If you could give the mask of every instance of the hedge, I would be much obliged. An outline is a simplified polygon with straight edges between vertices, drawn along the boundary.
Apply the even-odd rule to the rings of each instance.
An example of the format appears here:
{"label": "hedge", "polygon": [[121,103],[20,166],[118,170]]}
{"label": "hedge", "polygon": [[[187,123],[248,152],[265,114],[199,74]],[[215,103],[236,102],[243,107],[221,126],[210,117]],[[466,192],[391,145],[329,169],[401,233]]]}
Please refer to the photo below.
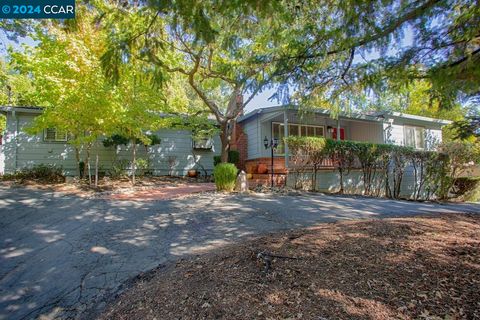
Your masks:
{"label": "hedge", "polygon": [[344,193],[344,176],[349,174],[352,168],[358,168],[362,170],[363,194],[377,196],[384,195],[390,198],[399,198],[401,185],[407,165],[412,165],[415,184],[411,197],[416,200],[425,199],[444,199],[449,197],[455,182],[459,175],[464,172],[475,163],[480,163],[480,149],[478,145],[466,142],[450,142],[439,145],[436,151],[416,150],[410,147],[386,144],[327,139],[320,137],[288,137],[284,139],[289,148],[295,165],[292,173],[295,179],[295,188],[303,187],[297,178],[308,171],[312,171],[311,189],[315,190],[317,172],[323,161],[327,159],[331,161],[339,174],[340,193]]}

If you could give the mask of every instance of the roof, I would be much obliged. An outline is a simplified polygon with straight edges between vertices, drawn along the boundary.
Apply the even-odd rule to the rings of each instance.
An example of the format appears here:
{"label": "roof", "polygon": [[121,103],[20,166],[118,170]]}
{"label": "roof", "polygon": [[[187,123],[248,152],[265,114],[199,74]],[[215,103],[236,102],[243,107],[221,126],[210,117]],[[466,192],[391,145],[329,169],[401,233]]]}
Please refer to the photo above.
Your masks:
{"label": "roof", "polygon": [[7,113],[15,111],[15,112],[28,113],[42,113],[43,109],[42,107],[30,106],[0,106],[0,112]]}
{"label": "roof", "polygon": [[[363,113],[354,112],[352,113],[340,113],[339,116],[340,118],[372,121],[379,122],[386,122],[388,118],[394,117],[403,119],[420,121],[434,123],[444,125],[451,124],[452,121],[427,117],[408,114],[404,113],[396,112],[385,112]],[[277,106],[261,108],[252,111],[242,116],[238,120],[238,122],[242,122],[246,120],[256,116],[260,114],[266,114],[275,112],[279,111],[290,110],[294,110],[298,111],[301,109],[297,106],[287,105]],[[331,113],[331,111],[326,109],[322,109],[318,109],[308,110],[317,114],[329,116]]]}
{"label": "roof", "polygon": [[452,123],[453,121],[428,117],[421,116],[404,113],[398,112],[383,112],[382,115],[387,116],[401,118],[405,119],[423,121],[427,122],[438,123],[443,125],[447,125]]}

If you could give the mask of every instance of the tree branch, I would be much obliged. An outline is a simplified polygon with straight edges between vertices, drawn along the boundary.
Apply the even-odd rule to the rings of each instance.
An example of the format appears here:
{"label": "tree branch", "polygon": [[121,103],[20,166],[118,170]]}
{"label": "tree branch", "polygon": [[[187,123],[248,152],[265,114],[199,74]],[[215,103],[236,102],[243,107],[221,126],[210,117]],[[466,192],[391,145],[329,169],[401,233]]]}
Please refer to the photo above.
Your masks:
{"label": "tree branch", "polygon": [[194,77],[195,75],[198,71],[200,64],[200,57],[198,54],[195,58],[195,61],[193,69],[189,72],[188,76],[189,84],[201,99],[214,114],[218,121],[220,123],[224,122],[225,118],[221,113],[218,107],[215,102],[211,101],[201,89],[196,85]]}

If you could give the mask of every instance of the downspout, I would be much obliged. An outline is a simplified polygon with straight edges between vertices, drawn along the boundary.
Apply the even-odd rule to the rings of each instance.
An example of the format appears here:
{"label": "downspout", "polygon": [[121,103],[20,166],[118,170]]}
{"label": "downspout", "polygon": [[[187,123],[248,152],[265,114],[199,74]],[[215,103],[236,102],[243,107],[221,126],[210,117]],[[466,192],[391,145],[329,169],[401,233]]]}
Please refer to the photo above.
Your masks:
{"label": "downspout", "polygon": [[[288,144],[284,142],[284,150],[285,164],[285,168],[288,169],[289,165],[289,153]],[[284,138],[287,138],[288,136],[288,115],[287,110],[284,110]]]}

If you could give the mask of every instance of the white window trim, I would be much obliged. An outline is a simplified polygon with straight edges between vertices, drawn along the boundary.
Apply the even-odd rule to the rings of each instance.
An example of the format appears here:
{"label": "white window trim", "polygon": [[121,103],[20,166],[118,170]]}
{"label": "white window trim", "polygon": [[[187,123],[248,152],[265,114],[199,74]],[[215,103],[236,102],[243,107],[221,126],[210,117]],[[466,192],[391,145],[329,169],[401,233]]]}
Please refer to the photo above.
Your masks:
{"label": "white window trim", "polygon": [[[413,148],[417,150],[426,150],[426,145],[425,136],[426,128],[422,126],[406,125],[404,125],[403,128],[403,140],[404,146],[411,147],[413,146],[407,146],[407,136],[406,134],[407,130],[405,129],[409,128],[413,129],[414,133],[414,137],[413,135],[414,140],[414,144]],[[418,129],[422,129],[424,137],[423,138],[423,147],[417,147],[416,136],[416,132]]]}
{"label": "white window trim", "polygon": [[[312,136],[315,137],[326,137],[326,130],[325,126],[321,125],[311,125],[299,123],[294,123],[288,122],[289,127],[291,125],[304,126],[318,128],[322,128],[323,134],[322,136]],[[284,125],[284,122],[280,122],[272,121],[271,124],[270,131],[272,139],[274,136],[274,132],[273,130],[274,124],[283,125]],[[274,155],[279,156],[286,155],[283,153],[274,153]],[[301,128],[300,126],[299,131],[300,135],[298,136],[302,136],[301,133]],[[288,130],[288,133],[290,137],[290,130]]]}
{"label": "white window trim", "polygon": [[[325,137],[325,126],[319,125],[311,125],[298,123],[294,123],[288,122],[288,125],[291,125],[304,126],[318,128],[322,128],[323,132],[323,137]],[[284,123],[282,122],[273,122],[272,120],[271,127],[271,133],[273,137],[273,125],[275,124],[284,125]],[[301,137],[301,127],[299,130]]]}
{"label": "white window trim", "polygon": [[[58,129],[56,128],[45,128],[43,132],[43,138],[44,142],[67,142],[68,140],[68,133],[65,133],[65,137],[61,139],[59,139],[57,135],[58,131]],[[55,138],[53,139],[48,139],[47,136],[47,130],[50,129],[55,129]]]}

